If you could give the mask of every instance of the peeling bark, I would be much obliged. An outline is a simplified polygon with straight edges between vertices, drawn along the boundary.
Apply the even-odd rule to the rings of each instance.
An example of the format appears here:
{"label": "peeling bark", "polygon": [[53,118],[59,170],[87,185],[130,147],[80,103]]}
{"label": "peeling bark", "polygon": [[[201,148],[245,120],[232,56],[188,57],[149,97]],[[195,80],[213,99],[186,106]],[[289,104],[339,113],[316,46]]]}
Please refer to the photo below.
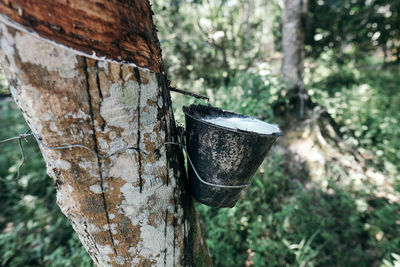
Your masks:
{"label": "peeling bark", "polygon": [[43,38],[98,58],[105,58],[120,62],[134,63],[138,66],[158,72],[163,72],[162,56],[156,32],[152,19],[153,14],[150,4],[147,0],[131,0],[127,1],[111,0],[87,0],[83,1],[75,0],[68,1],[64,0],[0,0],[0,13],[2,17],[2,21],[17,25],[22,30],[36,33]]}
{"label": "peeling bark", "polygon": [[[127,149],[107,158],[99,157],[82,148],[55,150],[40,145],[49,176],[53,179],[57,193],[57,203],[69,220],[87,251],[98,266],[211,266],[207,248],[203,239],[191,198],[186,192],[183,156],[177,146],[163,144],[167,142],[177,142],[177,135],[165,76],[162,72],[162,61],[153,65],[142,65],[148,69],[136,68],[134,64],[125,64],[87,58],[1,23],[0,28],[0,62],[9,81],[12,94],[32,131],[45,144],[55,147],[71,144],[85,145],[101,155],[108,155],[127,147],[137,147],[141,150]],[[14,1],[2,1],[0,11],[4,13],[4,5],[15,8]],[[151,51],[150,59],[155,61],[161,53],[158,49]],[[133,63],[141,67],[141,61],[134,58]],[[37,1],[20,1],[22,5]],[[137,49],[142,49],[139,43]]]}

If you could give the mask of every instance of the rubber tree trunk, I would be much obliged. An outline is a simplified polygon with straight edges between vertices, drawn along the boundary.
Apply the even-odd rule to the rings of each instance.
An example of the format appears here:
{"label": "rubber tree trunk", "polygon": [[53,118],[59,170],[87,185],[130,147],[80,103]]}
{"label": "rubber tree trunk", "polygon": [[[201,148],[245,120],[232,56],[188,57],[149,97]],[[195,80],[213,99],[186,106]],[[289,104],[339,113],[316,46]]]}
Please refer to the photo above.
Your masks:
{"label": "rubber tree trunk", "polygon": [[[10,85],[12,94],[33,133],[38,138],[49,176],[53,179],[57,195],[57,203],[70,221],[76,233],[93,260],[98,266],[211,266],[210,260],[190,196],[186,192],[182,153],[178,147],[170,142],[177,142],[177,137],[166,77],[163,71],[161,52],[152,19],[152,12],[147,0],[128,1],[90,0],[85,1],[39,0],[1,1],[0,46],[0,61]],[[65,149],[51,149],[66,145],[81,145],[90,148],[76,147]],[[92,56],[81,56],[88,53]]]}
{"label": "rubber tree trunk", "polygon": [[304,25],[303,21],[307,11],[307,0],[285,0],[282,15],[282,51],[283,55],[282,64],[282,73],[285,81],[294,94],[298,94],[300,99],[300,117],[303,117],[304,109],[304,99],[306,95],[304,91],[304,65],[305,51],[304,47],[305,35]]}

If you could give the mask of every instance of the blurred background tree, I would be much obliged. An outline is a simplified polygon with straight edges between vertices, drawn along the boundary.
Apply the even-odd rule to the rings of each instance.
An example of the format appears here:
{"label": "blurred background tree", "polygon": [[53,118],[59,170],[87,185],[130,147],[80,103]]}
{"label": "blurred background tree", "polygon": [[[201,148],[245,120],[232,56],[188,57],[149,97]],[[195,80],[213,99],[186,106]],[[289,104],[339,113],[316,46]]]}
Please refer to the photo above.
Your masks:
{"label": "blurred background tree", "polygon": [[[234,209],[214,209],[198,204],[198,209],[215,266],[400,266],[400,125],[399,57],[400,51],[400,3],[396,0],[308,0],[308,11],[301,20],[305,33],[304,90],[309,96],[309,102],[302,121],[298,120],[298,109],[290,100],[290,86],[285,83],[281,73],[282,27],[281,19],[284,1],[238,0],[193,1],[173,0],[160,0],[153,3],[167,70],[172,86],[207,95],[212,105],[254,116],[280,125],[286,134],[277,143],[255,177],[253,184]],[[1,144],[0,167],[0,266],[90,266],[90,261],[66,220],[56,206],[50,179],[46,177],[43,163],[33,140],[24,145],[27,160],[21,171],[21,179],[15,180],[20,158],[17,143]],[[0,140],[24,132],[27,128],[13,103],[8,100],[0,100]],[[177,121],[184,122],[181,105],[200,101],[174,94],[173,100]],[[8,92],[3,79],[2,92]]]}

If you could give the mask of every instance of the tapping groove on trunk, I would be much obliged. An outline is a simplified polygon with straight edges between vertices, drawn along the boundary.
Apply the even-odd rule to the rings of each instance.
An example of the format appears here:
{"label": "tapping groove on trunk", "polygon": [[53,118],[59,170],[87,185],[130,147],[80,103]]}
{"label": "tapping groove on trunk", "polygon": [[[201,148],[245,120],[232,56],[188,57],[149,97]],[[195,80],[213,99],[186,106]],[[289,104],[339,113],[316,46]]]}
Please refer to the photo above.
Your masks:
{"label": "tapping groove on trunk", "polygon": [[[99,96],[101,102],[103,101],[103,97],[100,84],[99,71],[96,63],[96,85]],[[100,125],[101,131],[104,131],[105,127],[105,122],[102,117],[101,119],[101,123]]]}
{"label": "tapping groove on trunk", "polygon": [[[137,125],[138,123],[137,130],[137,147],[140,149],[141,134],[140,129],[140,123],[141,103],[141,81],[140,74],[137,68],[134,68],[134,72],[139,85],[138,88],[138,93],[137,116],[138,120]],[[138,160],[139,166],[138,170],[139,180],[140,191],[142,194],[143,188],[143,179],[141,174],[142,170],[142,160],[141,153],[138,153]]]}

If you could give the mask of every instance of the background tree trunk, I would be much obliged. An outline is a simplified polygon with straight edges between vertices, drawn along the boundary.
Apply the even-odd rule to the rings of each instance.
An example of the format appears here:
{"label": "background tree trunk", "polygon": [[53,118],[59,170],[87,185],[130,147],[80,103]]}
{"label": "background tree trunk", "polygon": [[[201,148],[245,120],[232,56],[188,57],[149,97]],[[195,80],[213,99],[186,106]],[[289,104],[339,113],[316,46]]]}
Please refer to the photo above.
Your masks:
{"label": "background tree trunk", "polygon": [[[0,25],[1,63],[10,84],[12,94],[32,131],[41,142],[53,148],[70,144],[87,146],[94,151],[97,155],[84,148],[53,149],[41,144],[41,150],[47,165],[47,172],[54,181],[57,194],[57,203],[72,225],[94,262],[100,266],[211,266],[210,259],[191,200],[185,189],[185,174],[182,154],[177,146],[166,142],[178,142],[166,78],[163,72],[161,53],[152,20],[150,7],[147,1],[130,1],[127,11],[116,14],[125,7],[116,1],[86,1],[84,6],[80,1],[69,1],[61,10],[51,9],[64,1],[8,1],[0,3],[0,12],[6,15]],[[113,60],[124,60],[127,64],[91,59],[15,29],[33,31],[40,36],[79,50],[79,53],[93,51]],[[125,43],[116,38],[123,35],[133,42]],[[77,37],[77,30],[88,34]],[[57,12],[62,12],[65,16],[57,18]],[[100,21],[114,18],[103,25]],[[100,155],[112,155],[106,159]],[[130,29],[123,34],[121,29]],[[103,46],[96,45],[103,40]],[[120,18],[126,16],[128,22]],[[72,25],[70,30],[64,25]]]}
{"label": "background tree trunk", "polygon": [[304,74],[304,64],[305,52],[304,47],[305,33],[303,21],[307,11],[307,0],[284,0],[284,8],[282,14],[282,51],[283,55],[282,64],[282,71],[283,77],[290,89],[297,91],[300,98],[300,117],[303,117],[304,113],[304,84],[303,80]]}

